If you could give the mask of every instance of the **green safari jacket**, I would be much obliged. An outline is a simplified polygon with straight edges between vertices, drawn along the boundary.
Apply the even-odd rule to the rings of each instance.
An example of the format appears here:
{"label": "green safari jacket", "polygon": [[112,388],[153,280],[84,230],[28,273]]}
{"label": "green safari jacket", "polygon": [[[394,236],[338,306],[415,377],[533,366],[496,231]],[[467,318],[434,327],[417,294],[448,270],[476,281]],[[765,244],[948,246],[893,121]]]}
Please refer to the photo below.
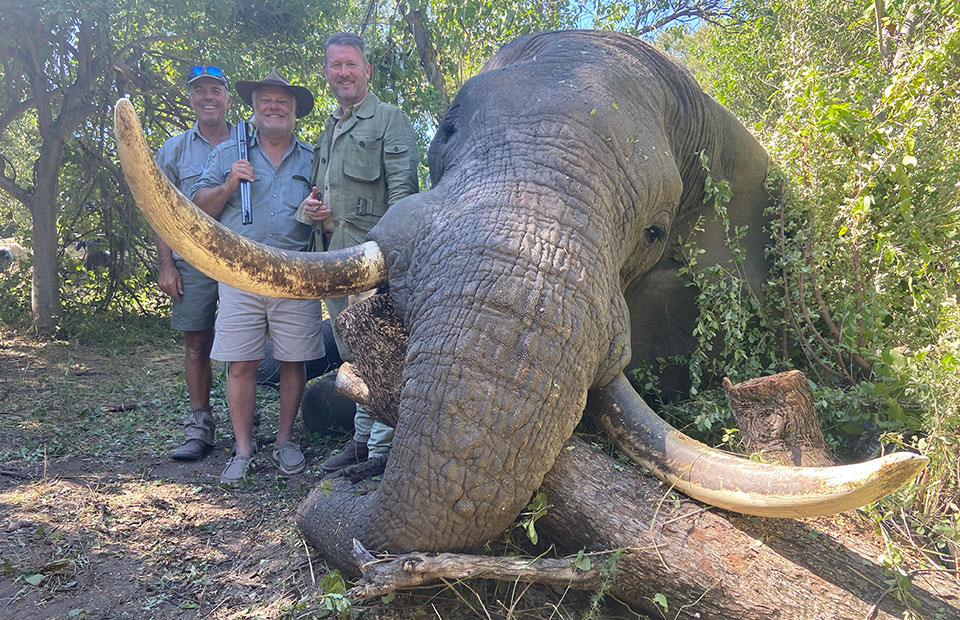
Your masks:
{"label": "green safari jacket", "polygon": [[[332,222],[333,232],[328,249],[336,250],[362,243],[369,231],[392,204],[419,190],[417,170],[419,162],[416,135],[406,115],[395,106],[381,102],[371,91],[355,107],[338,132],[338,120],[332,113],[327,119],[314,151],[310,179],[322,196],[322,201],[331,209],[331,217],[325,222]],[[300,208],[295,216],[300,222],[315,224],[315,232],[320,233],[323,222],[314,223]],[[321,250],[321,243],[316,243],[316,249]]]}

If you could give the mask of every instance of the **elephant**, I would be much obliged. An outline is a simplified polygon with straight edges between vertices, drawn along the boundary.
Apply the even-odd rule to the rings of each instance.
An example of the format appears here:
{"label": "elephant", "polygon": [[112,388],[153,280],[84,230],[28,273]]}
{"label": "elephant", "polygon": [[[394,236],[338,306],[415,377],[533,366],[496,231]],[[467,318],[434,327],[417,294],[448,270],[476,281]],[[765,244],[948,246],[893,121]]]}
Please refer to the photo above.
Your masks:
{"label": "elephant", "polygon": [[632,364],[690,351],[697,314],[694,289],[678,275],[677,246],[690,237],[704,250],[700,264],[730,263],[722,225],[702,216],[713,209],[704,199],[705,160],[713,177],[728,180],[733,194],[727,210],[732,226],[746,226],[744,275],[757,288],[767,276],[763,209],[772,201],[764,185],[768,162],[764,149],[731,113],[703,92],[686,71],[653,46],[624,34],[596,31],[561,31],[525,35],[506,45],[456,95],[428,150],[431,189],[393,204],[362,245],[331,253],[284,253],[240,239],[197,210],[156,171],[132,105],[122,99],[115,108],[118,151],[130,189],[152,226],[176,251],[212,277],[236,287],[278,297],[335,297],[385,285],[409,337],[402,369],[395,440],[379,487],[363,494],[347,483],[313,491],[300,507],[298,521],[308,541],[336,564],[349,568],[352,538],[374,551],[462,551],[476,549],[505,530],[527,504],[581,418],[589,397],[603,405],[602,424],[627,453],[680,491],[711,504],[743,513],[792,517],[840,512],[888,494],[914,477],[928,459],[900,452],[865,463],[825,468],[790,468],[753,462],[713,450],[673,430],[642,402],[623,374]]}

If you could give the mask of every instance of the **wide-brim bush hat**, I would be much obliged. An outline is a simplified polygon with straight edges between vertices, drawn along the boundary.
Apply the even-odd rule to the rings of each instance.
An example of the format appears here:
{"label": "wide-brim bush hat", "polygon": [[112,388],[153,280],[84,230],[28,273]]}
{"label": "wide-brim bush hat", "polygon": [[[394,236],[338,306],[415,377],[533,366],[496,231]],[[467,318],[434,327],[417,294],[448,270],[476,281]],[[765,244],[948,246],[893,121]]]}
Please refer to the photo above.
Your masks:
{"label": "wide-brim bush hat", "polygon": [[315,103],[314,95],[305,87],[293,85],[273,67],[266,77],[258,81],[237,81],[235,87],[238,94],[245,103],[253,107],[252,97],[253,93],[257,88],[268,85],[284,87],[293,95],[297,103],[297,118],[302,118],[311,112]]}

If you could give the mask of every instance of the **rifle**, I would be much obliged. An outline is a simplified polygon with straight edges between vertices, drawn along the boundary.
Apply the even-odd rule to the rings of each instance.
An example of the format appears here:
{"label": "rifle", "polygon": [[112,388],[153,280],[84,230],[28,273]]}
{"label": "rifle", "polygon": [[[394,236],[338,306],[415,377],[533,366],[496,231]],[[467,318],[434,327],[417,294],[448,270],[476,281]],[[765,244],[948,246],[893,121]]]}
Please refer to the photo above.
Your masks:
{"label": "rifle", "polygon": [[[241,209],[242,224],[247,225],[252,224],[253,218],[250,194],[250,188],[249,181],[245,180],[240,180]],[[248,155],[247,143],[248,145],[246,123],[242,120],[237,123],[237,135],[239,159],[248,160]]]}

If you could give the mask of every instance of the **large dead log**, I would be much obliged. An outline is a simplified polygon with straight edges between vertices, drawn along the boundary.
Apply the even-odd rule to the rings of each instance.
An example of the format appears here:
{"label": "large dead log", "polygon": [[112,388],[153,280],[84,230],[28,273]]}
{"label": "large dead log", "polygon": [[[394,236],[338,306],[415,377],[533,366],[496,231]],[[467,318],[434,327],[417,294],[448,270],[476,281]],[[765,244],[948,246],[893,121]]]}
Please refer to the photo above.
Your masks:
{"label": "large dead log", "polygon": [[[538,530],[571,555],[562,559],[486,557],[444,553],[413,553],[376,560],[354,540],[354,556],[364,576],[348,595],[361,600],[399,589],[417,587],[444,579],[482,578],[544,583],[564,588],[607,589],[618,599],[657,618],[663,610],[654,601],[661,594],[668,606],[666,617],[764,620],[901,619],[908,609],[922,618],[960,618],[960,586],[946,570],[914,570],[907,605],[898,594],[895,579],[877,560],[882,551],[862,518],[852,514],[799,521],[738,516],[702,506],[673,492],[663,484],[587,446],[575,437],[567,445],[541,487],[551,503],[546,515],[537,522]],[[594,560],[587,570],[579,570],[576,559],[590,553]]]}
{"label": "large dead log", "polygon": [[[669,618],[716,618],[746,620],[805,620],[901,618],[907,608],[890,588],[891,576],[877,560],[882,550],[871,543],[872,537],[853,515],[797,520],[745,517],[705,507],[670,490],[664,484],[587,447],[585,443],[574,438],[542,483],[552,508],[536,524],[567,553],[622,548],[611,590],[616,597],[659,618],[659,613],[652,602],[655,595],[664,594],[669,605]],[[925,618],[960,618],[960,586],[948,577],[935,573],[918,575],[909,590],[915,601],[911,608]]]}

